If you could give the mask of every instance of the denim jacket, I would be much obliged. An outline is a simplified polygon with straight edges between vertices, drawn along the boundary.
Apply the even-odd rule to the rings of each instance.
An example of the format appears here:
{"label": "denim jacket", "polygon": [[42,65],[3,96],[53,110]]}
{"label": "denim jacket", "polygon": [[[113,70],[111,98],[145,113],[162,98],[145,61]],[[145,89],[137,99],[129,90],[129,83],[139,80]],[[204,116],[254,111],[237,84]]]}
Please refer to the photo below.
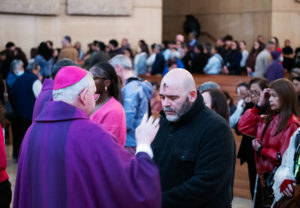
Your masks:
{"label": "denim jacket", "polygon": [[220,74],[222,66],[223,61],[222,57],[218,54],[217,53],[215,54],[211,57],[209,58],[208,62],[204,68],[204,72],[207,74]]}
{"label": "denim jacket", "polygon": [[136,146],[135,134],[135,130],[140,123],[144,115],[144,114],[148,112],[148,103],[153,94],[153,91],[151,83],[147,81],[143,81],[135,77],[132,77],[127,80],[125,85],[122,90],[123,104],[126,116],[126,126],[127,130],[126,141],[125,146]]}

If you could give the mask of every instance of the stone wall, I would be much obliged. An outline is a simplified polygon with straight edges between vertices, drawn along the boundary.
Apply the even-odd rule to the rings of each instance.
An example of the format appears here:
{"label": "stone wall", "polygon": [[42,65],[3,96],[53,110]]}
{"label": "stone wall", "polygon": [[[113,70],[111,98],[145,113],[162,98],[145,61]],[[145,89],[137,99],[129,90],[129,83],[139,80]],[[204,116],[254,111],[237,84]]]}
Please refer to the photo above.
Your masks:
{"label": "stone wall", "polygon": [[84,50],[87,49],[86,45],[94,40],[100,40],[106,42],[113,38],[117,39],[120,43],[125,36],[133,46],[137,45],[138,40],[143,38],[147,43],[159,42],[161,41],[162,31],[162,0],[132,0],[132,14],[127,16],[100,16],[78,15],[67,15],[67,0],[59,0],[59,11],[57,16],[51,16],[14,14],[2,13],[0,15],[0,50],[4,49],[6,41],[14,41],[19,46],[23,48],[28,56],[31,47],[37,46],[41,41],[50,40],[54,41],[54,47],[61,47],[61,40],[64,35],[70,35],[72,38],[72,42],[81,41]]}
{"label": "stone wall", "polygon": [[131,15],[133,11],[133,0],[100,0],[102,1],[96,0],[84,0],[86,1],[78,0],[68,0],[68,9],[67,7],[68,14],[75,14],[96,15]]}
{"label": "stone wall", "polygon": [[7,13],[31,14],[48,15],[57,15],[59,12],[59,0],[42,1],[40,0],[0,0],[0,12]]}

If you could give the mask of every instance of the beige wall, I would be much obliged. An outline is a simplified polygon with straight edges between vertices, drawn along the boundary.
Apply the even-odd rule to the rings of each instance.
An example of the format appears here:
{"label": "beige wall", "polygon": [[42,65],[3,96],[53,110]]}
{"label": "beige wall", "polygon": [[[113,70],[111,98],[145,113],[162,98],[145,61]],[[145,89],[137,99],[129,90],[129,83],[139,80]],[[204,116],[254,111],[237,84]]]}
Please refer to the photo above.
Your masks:
{"label": "beige wall", "polygon": [[37,46],[41,41],[50,40],[54,41],[54,47],[61,47],[61,40],[64,35],[71,35],[73,44],[76,41],[81,41],[83,48],[86,49],[86,44],[96,39],[106,42],[113,38],[117,39],[120,43],[123,38],[128,38],[132,46],[136,46],[139,39],[145,39],[147,43],[160,42],[162,37],[162,0],[134,0],[133,14],[130,16],[91,16],[67,15],[66,0],[60,0],[60,14],[56,16],[21,15],[11,14],[0,14],[0,50],[4,49],[6,41],[14,41],[18,46],[22,47],[26,54],[28,55],[31,47]]}
{"label": "beige wall", "polygon": [[[272,32],[271,28],[272,22],[272,0],[228,0],[224,1],[218,0],[178,0],[175,5],[172,0],[163,0],[163,39],[173,39],[176,33],[183,33],[183,24],[186,14],[193,14],[199,21],[201,25],[201,32],[207,32],[216,38],[221,37],[227,34],[232,34],[236,40],[245,40],[248,44],[248,48],[250,48],[257,35],[262,35],[267,39],[271,37]],[[207,37],[208,36],[200,36],[200,40],[205,41],[213,41]]]}
{"label": "beige wall", "polygon": [[300,46],[300,24],[299,20],[300,16],[300,3],[299,3],[294,0],[273,0],[272,25],[272,36],[276,36],[279,38],[280,42],[280,46],[283,47],[285,38],[286,39],[290,39],[293,47],[295,48],[299,46]]}

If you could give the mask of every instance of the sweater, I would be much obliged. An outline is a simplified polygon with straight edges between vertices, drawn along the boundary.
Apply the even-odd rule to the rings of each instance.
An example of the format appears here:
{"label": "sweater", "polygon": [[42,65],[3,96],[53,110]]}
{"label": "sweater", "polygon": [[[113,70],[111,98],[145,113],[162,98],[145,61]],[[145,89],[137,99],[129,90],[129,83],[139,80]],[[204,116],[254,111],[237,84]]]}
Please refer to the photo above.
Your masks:
{"label": "sweater", "polygon": [[111,97],[108,102],[107,102],[91,115],[91,120],[92,120],[101,125],[105,129],[113,135],[118,144],[119,144],[123,147],[124,147],[126,139],[126,123],[125,112],[121,104],[113,97]]}
{"label": "sweater", "polygon": [[5,150],[5,144],[4,137],[1,124],[0,125],[0,183],[8,179],[9,178],[6,171],[7,165],[6,155]]}

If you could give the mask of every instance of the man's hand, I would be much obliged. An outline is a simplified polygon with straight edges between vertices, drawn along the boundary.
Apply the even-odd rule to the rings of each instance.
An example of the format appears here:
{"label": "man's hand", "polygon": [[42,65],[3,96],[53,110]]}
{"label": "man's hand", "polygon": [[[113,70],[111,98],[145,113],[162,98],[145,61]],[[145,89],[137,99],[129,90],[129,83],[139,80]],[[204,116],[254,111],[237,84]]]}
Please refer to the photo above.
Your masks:
{"label": "man's hand", "polygon": [[147,117],[148,117],[147,114],[145,114],[140,125],[136,128],[136,132],[135,133],[137,146],[140,145],[151,145],[151,144],[154,139],[159,128],[159,118],[157,118],[154,122],[154,119],[152,115],[148,120]]}

